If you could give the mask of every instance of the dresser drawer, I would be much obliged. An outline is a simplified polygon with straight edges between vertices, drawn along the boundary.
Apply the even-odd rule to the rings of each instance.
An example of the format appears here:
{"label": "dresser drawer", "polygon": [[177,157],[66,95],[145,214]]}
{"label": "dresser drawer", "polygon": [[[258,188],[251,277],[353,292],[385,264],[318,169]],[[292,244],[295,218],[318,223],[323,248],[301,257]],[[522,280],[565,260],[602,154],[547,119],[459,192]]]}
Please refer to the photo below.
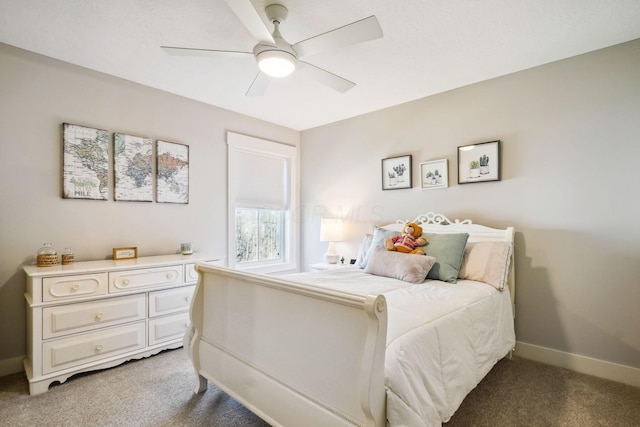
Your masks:
{"label": "dresser drawer", "polygon": [[63,306],[47,307],[43,309],[43,339],[51,338],[77,332],[83,332],[99,328],[145,319],[146,315],[146,300],[144,294],[136,295],[68,305]]}
{"label": "dresser drawer", "polygon": [[185,282],[194,282],[198,280],[198,274],[196,270],[195,269],[195,263],[191,263],[189,264],[185,264]]}
{"label": "dresser drawer", "polygon": [[[198,278],[198,273],[195,268],[196,263],[185,264],[185,282],[189,283],[193,282],[197,282]],[[222,259],[212,259],[210,260],[204,261],[206,264],[218,266],[224,266],[224,263]]]}
{"label": "dresser drawer", "polygon": [[178,314],[149,320],[149,346],[163,342],[183,338],[189,325],[189,317],[188,313]]}
{"label": "dresser drawer", "polygon": [[172,266],[161,267],[146,269],[132,270],[113,272],[109,272],[109,293],[133,291],[140,289],[183,283],[183,265],[174,265]]}
{"label": "dresser drawer", "polygon": [[107,294],[108,284],[108,273],[95,273],[97,274],[48,277],[43,278],[43,301],[47,302],[52,301],[102,295]]}
{"label": "dresser drawer", "polygon": [[110,357],[144,348],[146,344],[146,323],[143,321],[138,323],[106,329],[90,333],[73,336],[42,344],[43,355],[43,374],[45,374]]}
{"label": "dresser drawer", "polygon": [[193,295],[195,289],[195,285],[160,291],[149,292],[149,317],[154,317],[179,312],[188,311]]}

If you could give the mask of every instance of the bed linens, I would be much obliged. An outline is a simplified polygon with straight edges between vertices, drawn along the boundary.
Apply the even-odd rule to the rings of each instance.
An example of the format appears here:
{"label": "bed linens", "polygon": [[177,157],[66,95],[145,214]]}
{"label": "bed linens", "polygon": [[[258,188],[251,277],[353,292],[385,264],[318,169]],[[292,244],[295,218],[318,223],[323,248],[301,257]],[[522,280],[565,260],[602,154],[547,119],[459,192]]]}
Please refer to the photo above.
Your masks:
{"label": "bed linens", "polygon": [[390,426],[438,426],[449,420],[467,394],[473,389],[492,367],[515,346],[515,338],[510,297],[507,287],[502,293],[484,283],[462,279],[455,284],[428,280],[421,284],[412,284],[399,280],[366,274],[359,268],[347,266],[317,273],[301,273],[287,276],[292,280],[361,295],[384,294],[388,305],[388,321],[385,369],[385,382],[387,398],[387,418]]}

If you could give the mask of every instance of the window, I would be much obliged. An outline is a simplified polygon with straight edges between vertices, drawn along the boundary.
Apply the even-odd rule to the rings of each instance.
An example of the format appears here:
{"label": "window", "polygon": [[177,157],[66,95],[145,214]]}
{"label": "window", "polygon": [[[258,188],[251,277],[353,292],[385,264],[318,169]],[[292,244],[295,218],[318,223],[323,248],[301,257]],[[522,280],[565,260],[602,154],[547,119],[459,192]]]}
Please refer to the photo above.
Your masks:
{"label": "window", "polygon": [[295,147],[229,132],[227,138],[229,148],[228,155],[229,252],[229,266],[263,272],[276,272],[297,269],[298,226],[292,219],[292,213],[297,207],[297,151]]}
{"label": "window", "polygon": [[235,212],[236,258],[236,263],[251,262],[260,262],[283,261],[283,249],[284,210],[250,209],[252,208],[236,208]]}

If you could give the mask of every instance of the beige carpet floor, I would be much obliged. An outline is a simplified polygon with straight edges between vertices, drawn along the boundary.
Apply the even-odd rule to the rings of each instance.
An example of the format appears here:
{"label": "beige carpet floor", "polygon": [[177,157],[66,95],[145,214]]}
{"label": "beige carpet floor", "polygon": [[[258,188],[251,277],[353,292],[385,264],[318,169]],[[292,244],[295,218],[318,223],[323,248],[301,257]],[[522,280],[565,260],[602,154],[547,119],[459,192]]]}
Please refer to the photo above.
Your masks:
{"label": "beige carpet floor", "polygon": [[[196,379],[184,350],[179,349],[165,352],[147,359],[129,362],[116,368],[75,376],[63,384],[52,386],[48,392],[37,396],[29,396],[27,381],[22,373],[0,378],[0,426],[174,426],[265,427],[266,423],[212,385],[204,394],[193,395]],[[446,427],[471,426],[597,426],[640,427],[640,389],[517,358],[500,361],[489,374],[467,398]]]}

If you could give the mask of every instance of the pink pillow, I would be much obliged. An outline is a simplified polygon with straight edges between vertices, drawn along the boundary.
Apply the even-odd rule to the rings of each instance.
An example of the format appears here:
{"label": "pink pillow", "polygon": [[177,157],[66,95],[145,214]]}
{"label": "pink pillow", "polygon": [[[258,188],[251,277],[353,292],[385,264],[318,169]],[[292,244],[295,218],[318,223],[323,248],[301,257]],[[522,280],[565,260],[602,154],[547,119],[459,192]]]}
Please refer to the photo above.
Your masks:
{"label": "pink pillow", "polygon": [[503,290],[508,278],[509,265],[511,256],[512,246],[511,242],[470,242],[466,245],[464,255],[459,273],[458,278],[484,282],[494,287],[499,290]]}
{"label": "pink pillow", "polygon": [[424,255],[406,254],[393,251],[388,251],[380,246],[371,249],[370,257],[366,266],[364,272],[379,276],[394,278],[408,282],[418,284],[424,282],[429,271],[437,260],[433,257]]}

